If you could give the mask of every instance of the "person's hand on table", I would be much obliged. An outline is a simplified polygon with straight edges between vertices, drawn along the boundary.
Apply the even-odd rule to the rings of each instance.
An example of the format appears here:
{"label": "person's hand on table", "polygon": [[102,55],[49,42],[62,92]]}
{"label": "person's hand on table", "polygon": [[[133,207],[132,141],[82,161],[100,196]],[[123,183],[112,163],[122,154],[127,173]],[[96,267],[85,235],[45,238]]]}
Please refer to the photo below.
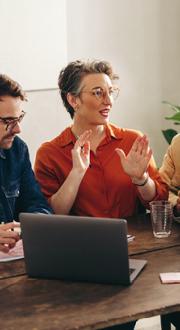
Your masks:
{"label": "person's hand on table", "polygon": [[20,234],[19,236],[18,232],[14,231],[15,228],[20,228],[20,224],[19,223],[11,222],[10,223],[2,224],[0,224],[0,251],[7,253],[9,252],[9,250],[13,248],[18,240],[20,239]]}

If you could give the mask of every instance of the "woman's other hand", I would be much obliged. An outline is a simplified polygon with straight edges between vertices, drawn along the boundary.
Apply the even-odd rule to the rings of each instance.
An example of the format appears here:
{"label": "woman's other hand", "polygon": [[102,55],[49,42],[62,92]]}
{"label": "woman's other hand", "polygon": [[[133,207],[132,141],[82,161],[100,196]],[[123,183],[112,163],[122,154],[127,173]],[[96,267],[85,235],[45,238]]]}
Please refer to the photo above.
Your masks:
{"label": "woman's other hand", "polygon": [[143,176],[147,170],[152,154],[152,150],[149,147],[149,143],[147,138],[145,135],[141,137],[137,137],[137,138],[133,144],[131,149],[127,155],[127,157],[122,149],[116,149],[117,152],[120,157],[122,166],[124,170],[125,173],[131,177],[131,179],[140,180],[144,177]]}

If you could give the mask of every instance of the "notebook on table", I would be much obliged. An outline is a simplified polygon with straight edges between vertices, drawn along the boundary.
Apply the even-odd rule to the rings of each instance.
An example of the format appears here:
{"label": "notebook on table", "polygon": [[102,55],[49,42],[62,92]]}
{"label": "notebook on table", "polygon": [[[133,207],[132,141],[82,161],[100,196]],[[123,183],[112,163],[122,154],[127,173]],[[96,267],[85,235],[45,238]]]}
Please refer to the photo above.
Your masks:
{"label": "notebook on table", "polygon": [[30,277],[51,278],[75,281],[82,281],[128,285],[133,281],[147,263],[146,260],[128,259],[127,225],[126,220],[120,219],[111,219],[73,216],[21,213],[20,218],[24,252],[27,273]]}

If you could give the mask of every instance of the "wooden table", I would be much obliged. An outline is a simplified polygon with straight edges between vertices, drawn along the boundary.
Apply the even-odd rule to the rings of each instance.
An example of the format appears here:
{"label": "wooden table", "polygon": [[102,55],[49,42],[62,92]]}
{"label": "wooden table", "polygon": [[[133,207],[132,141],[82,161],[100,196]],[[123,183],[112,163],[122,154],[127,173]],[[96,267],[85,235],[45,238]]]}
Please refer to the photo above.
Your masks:
{"label": "wooden table", "polygon": [[135,240],[129,246],[129,253],[137,258],[147,259],[148,263],[144,270],[131,286],[125,287],[118,285],[105,285],[99,284],[67,282],[58,280],[30,279],[25,275],[19,275],[15,276],[16,272],[21,273],[25,272],[23,260],[0,264],[0,321],[1,329],[6,330],[28,330],[95,329],[106,327],[127,322],[132,320],[175,311],[180,311],[180,285],[176,284],[170,285],[161,284],[159,277],[159,272],[176,271],[180,271],[180,264],[179,260],[180,252],[180,224],[174,225],[172,236],[166,239],[157,239],[153,237],[150,222],[148,217],[139,217],[138,219],[128,219],[128,232],[135,235]]}
{"label": "wooden table", "polygon": [[129,253],[130,255],[143,253],[162,249],[166,249],[170,247],[180,246],[180,224],[175,222],[173,223],[171,236],[167,238],[154,238],[152,231],[150,216],[151,215],[141,215],[143,216],[135,217],[137,218],[132,217],[128,219],[128,232],[133,235],[135,236],[135,240],[132,245],[131,243],[129,246]]}

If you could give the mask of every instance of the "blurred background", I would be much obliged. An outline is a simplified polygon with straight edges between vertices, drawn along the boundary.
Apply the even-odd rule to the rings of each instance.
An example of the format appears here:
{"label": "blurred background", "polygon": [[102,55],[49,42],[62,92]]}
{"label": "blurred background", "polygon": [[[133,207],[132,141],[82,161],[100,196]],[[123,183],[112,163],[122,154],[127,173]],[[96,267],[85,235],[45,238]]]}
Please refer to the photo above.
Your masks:
{"label": "blurred background", "polygon": [[22,125],[23,131],[21,136],[28,144],[32,161],[33,163],[36,151],[42,142],[49,140],[61,132],[66,126],[71,124],[71,120],[62,105],[57,87],[58,72],[70,61],[76,59],[104,59],[110,61],[115,71],[120,76],[119,85],[121,91],[111,113],[111,122],[121,127],[126,127],[140,130],[147,134],[158,166],[161,166],[162,159],[168,145],[163,136],[161,130],[174,125],[163,118],[169,114],[168,107],[161,102],[165,100],[180,105],[180,0],[174,0],[38,0],[0,0],[0,38],[1,42],[0,61],[0,72],[8,74],[20,83],[27,92],[29,100],[24,109],[28,113]]}

